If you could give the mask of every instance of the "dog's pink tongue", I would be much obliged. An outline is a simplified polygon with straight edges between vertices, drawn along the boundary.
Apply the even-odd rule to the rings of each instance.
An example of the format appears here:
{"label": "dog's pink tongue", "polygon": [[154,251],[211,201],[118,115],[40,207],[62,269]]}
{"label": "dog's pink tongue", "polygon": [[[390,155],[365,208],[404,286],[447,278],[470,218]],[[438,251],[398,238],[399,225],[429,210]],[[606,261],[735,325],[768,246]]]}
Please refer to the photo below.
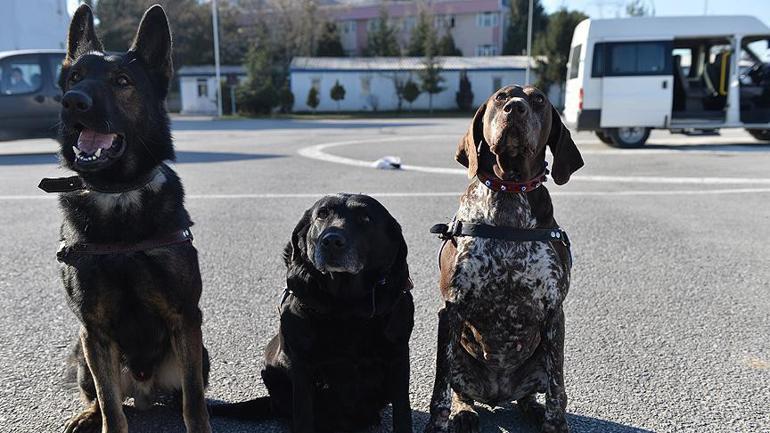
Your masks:
{"label": "dog's pink tongue", "polygon": [[99,148],[106,149],[111,148],[115,134],[102,134],[89,129],[83,129],[79,136],[77,145],[80,150],[88,154],[94,154]]}

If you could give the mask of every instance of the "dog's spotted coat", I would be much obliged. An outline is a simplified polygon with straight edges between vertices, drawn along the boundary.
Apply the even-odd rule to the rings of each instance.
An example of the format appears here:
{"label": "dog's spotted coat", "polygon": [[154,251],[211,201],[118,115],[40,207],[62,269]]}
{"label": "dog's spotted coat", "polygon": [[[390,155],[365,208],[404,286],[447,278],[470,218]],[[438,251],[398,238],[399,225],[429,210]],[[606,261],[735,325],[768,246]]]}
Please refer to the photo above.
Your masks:
{"label": "dog's spotted coat", "polygon": [[[496,405],[517,401],[519,408],[542,424],[543,432],[568,432],[565,414],[567,399],[564,387],[563,370],[564,319],[562,305],[569,289],[571,264],[566,245],[559,242],[516,242],[488,238],[461,236],[448,241],[441,253],[441,289],[446,305],[439,314],[438,356],[430,419],[425,432],[448,432],[451,422],[455,433],[479,433],[478,415],[473,408],[474,402]],[[555,156],[554,172],[557,183],[564,183],[582,163],[576,148],[572,154],[568,148],[575,146],[551,107],[536,88],[504,88],[478,110],[467,135],[461,142],[456,159],[467,167],[473,180],[461,198],[456,220],[469,223],[524,229],[533,228],[556,227],[548,193],[544,187],[525,193],[495,192],[475,178],[478,169],[488,173],[531,172],[544,164],[545,145],[550,146]],[[529,100],[519,116],[502,107]],[[545,407],[536,402],[536,393],[545,393]]]}

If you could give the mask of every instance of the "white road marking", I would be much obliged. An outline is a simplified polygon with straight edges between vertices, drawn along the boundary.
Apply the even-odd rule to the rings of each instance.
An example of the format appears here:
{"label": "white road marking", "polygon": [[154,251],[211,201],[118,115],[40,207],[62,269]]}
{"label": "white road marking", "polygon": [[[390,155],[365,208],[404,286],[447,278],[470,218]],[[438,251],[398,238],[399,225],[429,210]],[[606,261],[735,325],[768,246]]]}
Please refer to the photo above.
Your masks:
{"label": "white road marking", "polygon": [[[626,183],[683,184],[710,185],[736,185],[740,184],[763,185],[770,185],[770,178],[745,178],[723,177],[670,177],[648,176],[620,176],[598,175],[574,175],[570,180],[596,182]],[[444,136],[434,135],[430,136],[411,136],[361,140],[352,140],[326,143],[305,147],[298,150],[299,155],[309,158],[334,163],[360,167],[373,168],[373,162],[344,157],[327,153],[323,150],[335,147],[358,144],[393,142],[423,139],[427,140]],[[466,175],[466,170],[459,168],[451,168],[422,166],[404,164],[400,167],[404,170],[438,174]]]}
{"label": "white road marking", "polygon": [[[550,196],[569,197],[602,196],[661,196],[694,195],[731,194],[766,193],[770,193],[770,188],[734,188],[730,189],[682,190],[636,190],[614,191],[551,191]],[[192,200],[229,199],[266,199],[319,198],[325,195],[337,193],[331,191],[327,192],[307,193],[258,193],[228,194],[190,194],[185,197]],[[458,191],[446,192],[366,192],[366,194],[378,197],[407,198],[443,197],[459,197],[462,192]],[[55,200],[57,196],[47,195],[0,195],[0,201],[45,200]]]}

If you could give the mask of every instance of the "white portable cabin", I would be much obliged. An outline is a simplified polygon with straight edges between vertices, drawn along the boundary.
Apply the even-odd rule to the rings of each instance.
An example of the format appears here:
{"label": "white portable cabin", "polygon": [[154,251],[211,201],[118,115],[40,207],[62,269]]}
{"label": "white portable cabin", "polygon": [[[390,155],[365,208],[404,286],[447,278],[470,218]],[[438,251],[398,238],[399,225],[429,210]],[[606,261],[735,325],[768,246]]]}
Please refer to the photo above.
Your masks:
{"label": "white portable cabin", "polygon": [[586,19],[575,28],[571,46],[565,90],[565,120],[579,130],[594,130],[604,142],[622,147],[638,146],[644,144],[652,128],[661,128],[675,131],[714,130],[727,127],[747,128],[756,138],[770,140],[770,72],[768,44],[770,29],[757,18],[749,16],[685,16],[681,17],[646,17],[615,19]]}

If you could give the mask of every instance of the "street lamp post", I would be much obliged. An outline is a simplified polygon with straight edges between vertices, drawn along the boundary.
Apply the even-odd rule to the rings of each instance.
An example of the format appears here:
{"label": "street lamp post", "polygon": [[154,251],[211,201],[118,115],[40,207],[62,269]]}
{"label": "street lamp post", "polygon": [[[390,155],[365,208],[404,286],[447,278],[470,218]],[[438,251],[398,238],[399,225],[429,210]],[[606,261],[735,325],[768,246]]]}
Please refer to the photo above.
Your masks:
{"label": "street lamp post", "polygon": [[533,4],[533,0],[529,0],[528,22],[527,35],[527,63],[525,73],[525,83],[530,85],[530,66],[532,57],[531,52],[532,38]]}
{"label": "street lamp post", "polygon": [[217,108],[218,117],[222,117],[223,113],[222,103],[221,86],[220,56],[219,47],[218,11],[217,0],[211,0],[212,10],[213,35],[214,45],[215,68],[216,82]]}

